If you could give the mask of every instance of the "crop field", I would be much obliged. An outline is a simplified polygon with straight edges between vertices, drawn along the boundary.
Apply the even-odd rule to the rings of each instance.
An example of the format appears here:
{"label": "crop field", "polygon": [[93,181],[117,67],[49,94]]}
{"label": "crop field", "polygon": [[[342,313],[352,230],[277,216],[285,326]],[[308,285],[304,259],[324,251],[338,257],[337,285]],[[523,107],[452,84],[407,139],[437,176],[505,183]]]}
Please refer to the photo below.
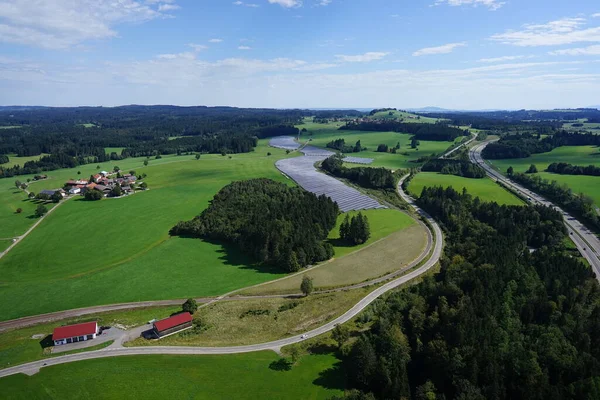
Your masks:
{"label": "crop field", "polygon": [[218,399],[328,399],[342,394],[344,387],[344,373],[337,358],[330,354],[304,355],[290,371],[277,371],[268,367],[280,357],[273,352],[258,352],[246,354],[215,356],[175,356],[171,355],[131,356],[83,361],[44,368],[37,374],[30,377],[25,375],[14,375],[0,379],[0,389],[5,399],[21,399],[25,400],[46,399],[68,400],[75,399],[106,399],[129,398],[141,395],[146,399],[205,399],[209,400]]}
{"label": "crop field", "polygon": [[[284,151],[267,147],[265,141],[252,153],[231,156],[207,155],[196,161],[192,156],[173,156],[151,161],[149,167],[143,167],[143,159],[128,159],[117,162],[121,169],[147,173],[146,181],[151,189],[120,199],[106,199],[96,202],[87,202],[78,198],[70,200],[50,215],[27,237],[0,260],[0,271],[3,275],[0,293],[0,319],[4,320],[42,313],[95,305],[146,300],[156,300],[217,295],[284,276],[281,272],[259,267],[232,247],[196,239],[169,237],[168,231],[177,221],[190,219],[201,212],[219,189],[232,181],[257,177],[265,177],[291,184],[274,166],[275,161],[286,156]],[[30,185],[35,192],[43,188],[55,188],[71,177],[77,177],[77,169],[85,177],[98,170],[95,165],[85,165],[76,169],[51,171],[49,179]],[[16,222],[7,237],[22,233],[34,220],[14,212],[14,205],[6,206],[6,194],[2,199],[0,218]],[[0,180],[0,190],[9,191],[13,180]],[[371,226],[375,238],[379,229],[375,219]],[[20,200],[25,196],[13,190],[11,195]],[[112,168],[112,164],[104,163],[101,168]]]}
{"label": "crop field", "polygon": [[[336,128],[340,126],[340,123],[324,124],[318,124],[310,123],[308,124],[298,125],[298,129],[306,128],[308,132],[303,133],[300,138],[301,143],[311,139],[310,144],[319,147],[325,148],[327,143],[335,139],[344,138],[347,144],[353,144],[360,140],[363,147],[367,147],[368,151],[363,151],[359,153],[352,153],[351,156],[370,158],[376,160],[369,166],[378,167],[384,167],[394,169],[409,168],[419,166],[414,161],[421,157],[430,155],[434,153],[440,153],[452,146],[455,142],[446,142],[420,141],[420,146],[416,149],[411,149],[410,146],[412,135],[393,132],[374,132],[352,131],[341,131]],[[401,147],[397,154],[375,152],[379,144],[386,144],[393,148],[399,141]],[[457,142],[463,139],[458,138]]]}
{"label": "crop field", "polygon": [[434,172],[422,172],[417,174],[409,184],[408,189],[411,195],[415,197],[420,196],[421,192],[424,187],[440,186],[447,187],[451,187],[460,192],[464,187],[473,197],[477,196],[483,201],[493,201],[500,204],[515,205],[522,205],[524,204],[519,198],[503,188],[489,178],[477,179],[466,178],[452,175],[446,175]]}
{"label": "crop field", "polygon": [[520,159],[490,160],[489,163],[505,175],[508,167],[512,166],[516,172],[525,172],[531,164],[535,164],[542,177],[549,180],[554,180],[562,184],[566,184],[576,193],[583,193],[593,198],[596,204],[600,207],[600,177],[590,176],[563,175],[543,172],[550,164],[556,162],[564,162],[576,165],[581,165],[585,166],[590,165],[600,166],[600,148],[589,146],[565,146],[553,150],[547,153],[535,154],[528,158]]}

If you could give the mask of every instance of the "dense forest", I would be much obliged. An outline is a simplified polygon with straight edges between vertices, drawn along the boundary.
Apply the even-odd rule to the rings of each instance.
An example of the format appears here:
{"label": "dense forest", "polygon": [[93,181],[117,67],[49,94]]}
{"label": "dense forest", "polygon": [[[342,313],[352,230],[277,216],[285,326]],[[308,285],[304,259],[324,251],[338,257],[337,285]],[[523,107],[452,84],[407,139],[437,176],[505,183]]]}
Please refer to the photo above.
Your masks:
{"label": "dense forest", "polygon": [[192,220],[180,222],[170,230],[171,235],[189,236],[232,243],[261,263],[272,265],[288,272],[293,272],[316,262],[327,260],[333,256],[333,247],[325,240],[335,225],[339,211],[337,204],[324,195],[318,197],[298,187],[292,187],[267,179],[255,179],[251,180],[234,182],[226,186],[217,193],[206,210]]}
{"label": "dense forest", "polygon": [[484,178],[486,174],[483,168],[468,161],[448,159],[431,159],[424,164],[421,168],[422,171],[427,172],[439,172],[442,174],[447,174],[470,178]]}
{"label": "dense forest", "polygon": [[548,166],[547,171],[552,173],[570,175],[579,175],[600,176],[600,167],[592,165],[584,166],[573,165],[568,163],[561,162],[559,163],[553,163]]}
{"label": "dense forest", "polygon": [[507,135],[503,137],[497,142],[488,144],[482,151],[482,156],[487,159],[497,159],[526,158],[533,154],[544,153],[563,146],[582,146],[587,145],[600,146],[600,135],[588,133],[560,131],[541,139],[541,134],[533,134],[529,133],[521,134]]}
{"label": "dense forest", "polygon": [[324,170],[337,177],[347,179],[363,187],[376,189],[391,188],[395,188],[395,179],[393,173],[389,170],[385,168],[360,167],[352,168],[344,167],[341,157],[333,155],[322,162],[321,167]]}
{"label": "dense forest", "polygon": [[412,134],[417,140],[440,141],[453,141],[457,138],[463,136],[469,136],[468,130],[464,130],[448,126],[444,123],[429,124],[425,123],[406,123],[381,120],[383,121],[359,122],[350,122],[338,129],[343,130],[373,131],[382,132],[387,132],[389,131]]}
{"label": "dense forest", "polygon": [[[32,161],[21,167],[6,165],[0,168],[0,177],[39,173],[44,171],[137,156],[152,156],[170,154],[209,153],[218,154],[243,153],[252,151],[257,143],[257,139],[281,135],[296,135],[300,132],[293,125],[301,123],[303,118],[310,115],[334,115],[330,112],[298,110],[244,109],[224,107],[128,106],[111,108],[97,107],[60,108],[35,107],[31,108],[7,107],[0,109],[0,126],[11,127],[0,130],[0,155],[35,156],[49,153],[49,158],[38,161]],[[105,147],[119,147],[124,148],[120,154],[105,154]]]}
{"label": "dense forest", "polygon": [[[446,246],[440,274],[425,278],[422,283],[396,292],[386,299],[376,302],[371,312],[362,317],[363,321],[374,320],[374,326],[345,351],[344,363],[350,385],[379,399],[533,399],[546,400],[599,398],[600,377],[600,288],[590,268],[566,252],[561,244],[566,236],[560,213],[542,206],[501,206],[495,203],[483,203],[468,194],[441,188],[426,188],[418,200],[419,204],[441,222],[446,233]],[[528,246],[538,249],[530,254]]]}
{"label": "dense forest", "polygon": [[520,173],[515,173],[511,175],[511,179],[535,192],[545,196],[562,207],[572,212],[589,223],[600,229],[600,217],[597,213],[592,198],[582,193],[576,194],[565,184],[560,184],[557,182],[544,179],[538,175],[531,175]]}

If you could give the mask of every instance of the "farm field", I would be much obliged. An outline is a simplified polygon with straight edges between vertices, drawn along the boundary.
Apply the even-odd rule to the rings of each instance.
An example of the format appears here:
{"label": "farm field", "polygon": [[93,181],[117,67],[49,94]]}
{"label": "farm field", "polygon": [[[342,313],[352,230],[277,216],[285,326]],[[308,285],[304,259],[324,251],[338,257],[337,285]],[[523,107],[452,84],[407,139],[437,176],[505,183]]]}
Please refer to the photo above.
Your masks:
{"label": "farm field", "polygon": [[423,188],[435,186],[453,187],[456,190],[461,192],[464,187],[473,197],[477,196],[483,201],[494,201],[500,204],[515,205],[522,205],[524,204],[519,198],[503,188],[488,178],[478,179],[465,178],[452,175],[446,175],[434,172],[421,172],[416,175],[409,184],[408,189],[409,193],[415,197],[419,197]]}
{"label": "farm field", "polygon": [[[292,184],[273,167],[275,160],[286,156],[284,151],[266,147],[265,141],[254,153],[223,157],[219,155],[205,156],[196,161],[192,156],[168,157],[151,161],[149,167],[141,168],[142,159],[128,159],[118,163],[123,170],[135,169],[148,174],[147,180],[150,190],[120,199],[107,199],[97,202],[87,202],[77,198],[64,204],[0,261],[0,269],[3,279],[0,295],[0,319],[5,320],[29,315],[95,305],[146,300],[156,300],[217,295],[284,276],[281,272],[256,267],[247,257],[226,246],[197,239],[169,237],[168,231],[177,221],[190,219],[202,211],[216,192],[231,181],[256,177],[266,177]],[[403,227],[389,224],[398,219],[374,218],[371,227],[375,239],[385,233]],[[51,179],[34,183],[41,188],[53,186],[74,176],[74,170],[52,171]],[[95,165],[81,166],[82,176],[88,176],[97,169]],[[340,255],[347,250],[339,247]],[[0,185],[12,184],[1,180]],[[267,151],[274,154],[270,157],[266,156]]]}
{"label": "farm field", "polygon": [[531,164],[535,164],[540,172],[539,175],[545,179],[554,180],[562,184],[566,184],[576,193],[583,193],[594,199],[596,205],[600,206],[600,177],[576,175],[565,175],[542,172],[547,168],[549,164],[556,162],[564,162],[576,165],[581,165],[585,166],[590,165],[600,166],[600,148],[589,146],[565,146],[553,150],[547,153],[535,154],[528,158],[520,159],[490,160],[488,162],[502,173],[505,174],[508,167],[513,166],[515,172],[525,172]]}
{"label": "farm field", "polygon": [[131,356],[83,361],[44,368],[35,376],[15,375],[0,379],[0,389],[6,399],[58,399],[63,400],[92,398],[97,399],[113,399],[143,393],[145,399],[233,399],[326,399],[342,394],[344,387],[344,373],[337,358],[330,354],[308,355],[302,357],[290,371],[277,371],[269,368],[270,364],[280,358],[273,352],[259,352],[246,354],[217,356],[176,356],[168,355],[146,356]]}
{"label": "farm field", "polygon": [[[0,334],[0,369],[53,356],[49,352],[45,352],[44,348],[52,344],[48,338],[56,327],[60,326],[93,321],[98,321],[99,326],[112,326],[118,324],[128,328],[141,325],[154,318],[159,319],[168,317],[171,313],[181,311],[179,306],[163,307],[136,309],[95,314],[79,317],[7,331]],[[43,335],[42,339],[33,339],[33,335]]]}
{"label": "farm field", "polygon": [[161,346],[165,345],[180,346],[202,346],[211,347],[247,345],[282,339],[302,333],[318,327],[345,313],[361,299],[375,288],[371,287],[324,294],[313,294],[307,297],[296,299],[274,298],[264,298],[224,301],[218,302],[199,309],[195,316],[207,324],[207,329],[196,334],[191,330],[163,338],[159,341],[151,341],[141,338],[127,344],[131,346]]}
{"label": "farm field", "polygon": [[406,112],[395,110],[389,111],[381,111],[375,114],[370,118],[377,119],[405,119],[401,122],[406,123],[434,123],[438,122],[438,118],[433,118],[421,116],[414,114]]}
{"label": "farm field", "polygon": [[[410,144],[412,135],[392,132],[341,131],[336,128],[344,124],[337,123],[325,124],[319,124],[309,123],[296,126],[301,129],[306,128],[308,132],[303,133],[300,137],[300,142],[305,142],[312,138],[310,145],[326,148],[327,143],[335,139],[344,138],[347,144],[353,144],[360,140],[363,147],[367,147],[367,151],[349,154],[356,157],[373,158],[375,161],[369,166],[378,167],[385,167],[393,170],[398,169],[409,168],[418,166],[419,164],[412,162],[423,156],[428,156],[434,153],[440,153],[447,149],[455,143],[451,142],[421,141],[421,145],[416,149],[411,149]],[[401,148],[397,154],[375,152],[379,144],[386,144],[392,148],[400,141]],[[457,141],[463,140],[458,138]]]}

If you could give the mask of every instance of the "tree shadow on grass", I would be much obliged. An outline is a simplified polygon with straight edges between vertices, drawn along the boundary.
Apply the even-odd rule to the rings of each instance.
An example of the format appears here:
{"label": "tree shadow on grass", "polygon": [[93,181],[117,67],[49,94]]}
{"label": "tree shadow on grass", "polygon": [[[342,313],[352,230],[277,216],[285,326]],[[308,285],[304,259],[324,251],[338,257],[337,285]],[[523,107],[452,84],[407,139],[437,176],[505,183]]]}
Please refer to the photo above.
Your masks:
{"label": "tree shadow on grass", "polygon": [[313,343],[307,350],[312,354],[329,354],[334,353],[337,351],[337,347],[331,344],[319,343]]}
{"label": "tree shadow on grass", "polygon": [[339,390],[343,390],[346,388],[345,381],[345,373],[340,360],[330,368],[320,372],[318,378],[313,381],[313,384],[323,387],[327,389]]}
{"label": "tree shadow on grass", "polygon": [[355,247],[355,246],[347,242],[340,238],[336,238],[334,239],[329,239],[326,241],[332,245],[332,246],[340,248],[344,248]]}

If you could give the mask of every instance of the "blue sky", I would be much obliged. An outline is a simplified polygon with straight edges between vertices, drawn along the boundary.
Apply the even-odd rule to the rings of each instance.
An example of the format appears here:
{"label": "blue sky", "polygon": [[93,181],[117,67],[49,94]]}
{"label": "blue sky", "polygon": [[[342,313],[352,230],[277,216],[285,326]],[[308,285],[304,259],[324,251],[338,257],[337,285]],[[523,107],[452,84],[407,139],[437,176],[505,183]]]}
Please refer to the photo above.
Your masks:
{"label": "blue sky", "polygon": [[593,0],[302,0],[0,0],[0,105],[50,105],[54,106],[143,104],[226,105],[248,107],[412,107],[435,106],[457,109],[582,107],[600,104],[600,4]]}

